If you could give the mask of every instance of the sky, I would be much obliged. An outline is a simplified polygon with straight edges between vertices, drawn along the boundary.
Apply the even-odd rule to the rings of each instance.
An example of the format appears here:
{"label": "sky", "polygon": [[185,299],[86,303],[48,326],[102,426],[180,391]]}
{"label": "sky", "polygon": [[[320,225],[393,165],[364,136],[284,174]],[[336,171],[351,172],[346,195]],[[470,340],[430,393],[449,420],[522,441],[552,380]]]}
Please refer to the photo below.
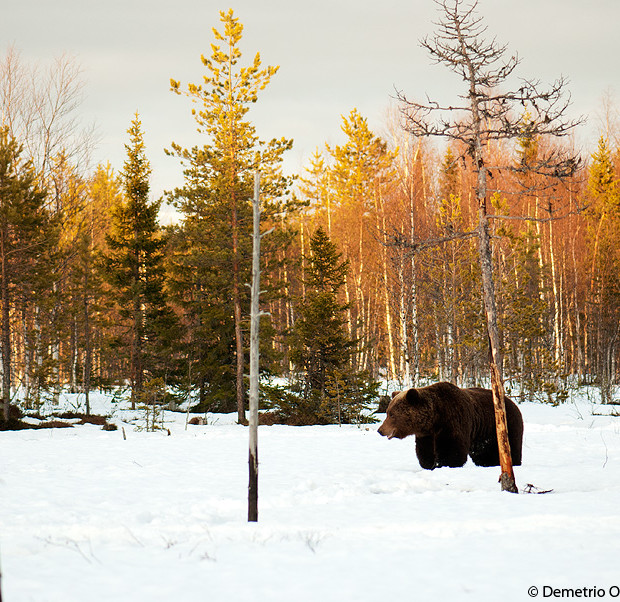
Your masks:
{"label": "sky", "polygon": [[[429,98],[454,102],[463,89],[458,77],[439,65],[434,65],[418,41],[433,32],[439,15],[434,0],[314,0],[302,3],[295,0],[83,0],[21,0],[4,7],[0,21],[0,52],[13,45],[25,62],[45,65],[63,53],[72,56],[83,69],[84,99],[79,109],[84,125],[95,123],[98,143],[93,153],[93,163],[109,161],[116,170],[122,168],[128,127],[136,111],[140,112],[147,152],[153,171],[150,190],[156,196],[183,183],[179,161],[163,153],[173,140],[185,146],[204,144],[193,121],[189,99],[169,92],[170,77],[185,84],[200,81],[205,73],[200,54],[209,55],[213,27],[220,28],[219,13],[231,7],[245,28],[241,48],[247,62],[259,51],[264,65],[280,65],[280,70],[249,113],[261,139],[294,138],[294,146],[284,165],[290,173],[301,173],[315,149],[344,142],[341,130],[342,117],[357,107],[377,135],[386,131],[387,115],[398,89],[414,100]],[[479,0],[479,11],[488,26],[488,33],[520,56],[519,76],[549,84],[561,75],[567,77],[572,101],[570,116],[586,116],[589,121],[576,132],[577,144],[590,153],[603,126],[603,98],[620,94],[620,70],[615,66],[620,56],[620,1],[614,0]]]}

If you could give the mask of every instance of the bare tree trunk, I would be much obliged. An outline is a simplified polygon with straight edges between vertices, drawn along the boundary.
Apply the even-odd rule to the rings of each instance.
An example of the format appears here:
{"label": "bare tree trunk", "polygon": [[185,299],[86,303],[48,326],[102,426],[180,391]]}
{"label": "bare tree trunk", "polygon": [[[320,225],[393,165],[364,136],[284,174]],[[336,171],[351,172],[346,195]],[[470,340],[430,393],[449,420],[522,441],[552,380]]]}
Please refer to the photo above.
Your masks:
{"label": "bare tree trunk", "polygon": [[92,359],[92,353],[89,310],[88,287],[88,270],[91,268],[88,266],[85,272],[85,289],[83,301],[84,317],[84,352],[83,375],[83,391],[85,398],[85,406],[86,414],[90,416],[90,393],[91,381]]}
{"label": "bare tree trunk", "polygon": [[260,314],[259,305],[260,283],[260,206],[259,202],[260,186],[260,173],[256,171],[254,181],[253,218],[253,255],[251,293],[251,321],[250,344],[250,378],[249,401],[249,479],[248,502],[248,522],[258,522],[258,453],[257,449],[258,429],[259,383],[259,326]]}
{"label": "bare tree trunk", "polygon": [[513,469],[507,430],[505,406],[505,395],[503,383],[501,346],[498,323],[492,260],[492,251],[487,208],[487,170],[484,160],[482,139],[483,117],[480,113],[477,83],[479,76],[467,50],[465,50],[466,41],[460,26],[456,27],[457,38],[463,54],[464,64],[470,86],[469,95],[473,129],[472,136],[472,157],[477,174],[476,193],[478,204],[479,220],[478,224],[479,254],[483,288],[483,297],[487,322],[487,329],[490,345],[490,364],[492,391],[495,411],[497,438],[501,471],[500,482],[502,490],[518,493]]}
{"label": "bare tree trunk", "polygon": [[[420,377],[420,349],[419,342],[417,292],[417,273],[416,266],[415,251],[411,252],[411,285],[410,289],[411,295],[411,329],[413,341],[413,386],[416,387],[419,385]],[[410,218],[411,234],[411,243],[415,243],[415,220],[413,208],[413,196],[411,196]]]}
{"label": "bare tree trunk", "polygon": [[131,361],[131,409],[136,409],[136,401],[142,389],[140,346],[140,323],[141,319],[140,304],[140,299],[134,296],[133,307],[133,316],[131,350],[130,363]]}
{"label": "bare tree trunk", "polygon": [[77,321],[74,316],[72,319],[72,330],[70,346],[70,361],[71,365],[70,384],[70,392],[74,395],[78,391],[77,387],[78,359],[78,332]]}
{"label": "bare tree trunk", "polygon": [[411,360],[409,352],[409,347],[407,321],[406,300],[404,270],[405,268],[404,255],[402,248],[399,253],[399,257],[398,272],[400,288],[399,312],[400,330],[400,341],[401,353],[399,366],[400,370],[399,377],[399,381],[403,386],[408,387],[412,386],[411,371]]}
{"label": "bare tree trunk", "polygon": [[241,305],[239,253],[238,228],[238,219],[236,201],[234,197],[232,212],[232,232],[233,254],[233,304],[235,337],[236,359],[236,401],[238,417],[239,424],[246,424],[245,409],[244,372],[244,353],[242,327],[241,325],[242,317]]}
{"label": "bare tree trunk", "polygon": [[476,193],[479,217],[477,230],[479,242],[479,257],[482,279],[484,304],[487,321],[487,330],[490,346],[490,365],[492,392],[495,411],[496,427],[501,472],[500,481],[502,491],[518,493],[512,464],[505,409],[505,395],[502,370],[503,366],[501,344],[499,332],[492,258],[492,252],[487,205],[487,168],[485,167],[481,136],[482,118],[479,112],[474,70],[471,62],[466,60],[470,76],[470,97],[474,131],[473,144],[473,158],[477,173]]}
{"label": "bare tree trunk", "polygon": [[575,249],[576,239],[576,232],[572,239],[571,249],[573,273],[573,288],[574,310],[575,322],[574,330],[575,332],[574,343],[576,350],[578,371],[581,381],[585,374],[585,363],[582,343],[581,342],[581,324],[579,306],[579,302],[577,294],[577,284],[579,281]]}
{"label": "bare tree trunk", "polygon": [[501,347],[498,324],[492,261],[492,252],[488,221],[486,210],[486,172],[480,160],[479,164],[478,183],[479,217],[478,231],[479,243],[479,253],[483,287],[483,294],[490,348],[490,365],[493,399],[495,410],[496,427],[501,471],[500,482],[502,490],[518,493],[513,469],[507,429],[505,406],[505,393],[503,384]]}
{"label": "bare tree trunk", "polygon": [[8,423],[10,416],[11,382],[11,349],[10,326],[10,304],[6,250],[5,237],[6,236],[4,230],[0,235],[1,270],[2,278],[0,289],[2,308],[1,319],[2,317],[1,338],[2,366],[2,402],[3,418],[6,423]]}
{"label": "bare tree trunk", "polygon": [[32,351],[28,339],[28,335],[29,331],[26,304],[22,305],[22,331],[24,354],[24,371],[23,388],[24,394],[23,398],[27,408],[30,407],[32,393],[31,390],[31,385],[32,357]]}
{"label": "bare tree trunk", "polygon": [[302,301],[305,302],[306,295],[305,284],[305,249],[304,230],[304,226],[303,221],[300,220],[300,234],[301,256],[301,277],[302,297]]}
{"label": "bare tree trunk", "polygon": [[[383,239],[382,250],[382,280],[384,296],[385,316],[385,320],[388,337],[388,378],[394,378],[396,374],[395,350],[389,287],[388,268],[388,246],[386,226],[385,213],[383,209],[383,203],[380,203],[376,208],[381,211],[381,230]],[[377,221],[379,221],[379,215],[377,215]]]}
{"label": "bare tree trunk", "polygon": [[552,286],[554,313],[553,329],[554,347],[554,359],[556,363],[556,370],[559,371],[563,348],[562,343],[561,320],[561,300],[557,282],[558,276],[557,274],[554,244],[553,221],[549,221],[549,248]]}
{"label": "bare tree trunk", "polygon": [[[354,337],[354,328],[352,312],[352,306],[350,296],[349,287],[349,283],[348,272],[345,276],[344,287],[346,306],[347,304],[347,311],[348,333],[350,338],[353,339]],[[355,362],[355,355],[353,360]]]}

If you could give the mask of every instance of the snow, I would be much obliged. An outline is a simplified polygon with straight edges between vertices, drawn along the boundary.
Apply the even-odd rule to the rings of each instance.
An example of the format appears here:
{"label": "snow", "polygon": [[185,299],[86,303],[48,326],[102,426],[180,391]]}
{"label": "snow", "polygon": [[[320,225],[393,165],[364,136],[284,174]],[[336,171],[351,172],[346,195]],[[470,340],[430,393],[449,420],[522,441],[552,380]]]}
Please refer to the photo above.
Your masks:
{"label": "snow", "polygon": [[[543,495],[515,495],[499,491],[499,468],[479,468],[469,462],[461,469],[421,470],[414,455],[414,438],[389,441],[375,433],[378,426],[308,427],[263,426],[259,427],[259,523],[247,524],[248,430],[229,416],[209,416],[209,425],[185,427],[185,414],[166,413],[167,432],[136,431],[135,413],[115,407],[112,420],[126,430],[106,431],[94,425],[0,433],[0,557],[4,602],[49,601],[266,601],[489,600],[528,600],[528,588],[538,587],[539,598],[552,597],[550,588],[598,588],[610,599],[620,584],[617,560],[620,538],[620,418],[609,415],[611,407],[597,406],[581,395],[561,406],[521,404],[525,422],[524,465],[514,470],[522,492],[528,483],[553,492]],[[108,398],[93,399],[94,412],[112,412]]]}

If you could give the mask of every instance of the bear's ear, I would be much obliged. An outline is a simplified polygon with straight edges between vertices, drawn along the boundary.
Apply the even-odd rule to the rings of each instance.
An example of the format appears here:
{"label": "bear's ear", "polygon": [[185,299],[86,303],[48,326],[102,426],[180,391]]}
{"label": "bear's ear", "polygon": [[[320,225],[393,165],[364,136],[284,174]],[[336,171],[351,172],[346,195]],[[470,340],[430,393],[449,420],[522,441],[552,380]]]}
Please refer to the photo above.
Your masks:
{"label": "bear's ear", "polygon": [[407,402],[411,405],[413,405],[419,402],[420,400],[420,396],[418,392],[415,388],[410,388],[406,393],[405,398]]}
{"label": "bear's ear", "polygon": [[401,393],[401,391],[393,391],[390,398],[395,399],[393,398]]}

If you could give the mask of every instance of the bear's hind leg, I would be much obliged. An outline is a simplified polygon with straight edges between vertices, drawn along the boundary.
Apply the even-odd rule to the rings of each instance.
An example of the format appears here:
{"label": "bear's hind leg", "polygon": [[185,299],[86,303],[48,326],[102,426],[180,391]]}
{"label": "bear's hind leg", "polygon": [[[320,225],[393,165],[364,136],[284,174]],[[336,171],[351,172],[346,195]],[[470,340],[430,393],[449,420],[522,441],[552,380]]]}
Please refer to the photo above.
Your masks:
{"label": "bear's hind leg", "polygon": [[511,437],[509,432],[509,439],[510,443],[511,453],[512,462],[513,466],[521,466],[522,460],[522,435],[515,436]]}
{"label": "bear's hind leg", "polygon": [[473,442],[469,454],[473,461],[477,466],[486,467],[499,466],[499,452],[496,437],[494,436],[484,440],[480,440]]}

